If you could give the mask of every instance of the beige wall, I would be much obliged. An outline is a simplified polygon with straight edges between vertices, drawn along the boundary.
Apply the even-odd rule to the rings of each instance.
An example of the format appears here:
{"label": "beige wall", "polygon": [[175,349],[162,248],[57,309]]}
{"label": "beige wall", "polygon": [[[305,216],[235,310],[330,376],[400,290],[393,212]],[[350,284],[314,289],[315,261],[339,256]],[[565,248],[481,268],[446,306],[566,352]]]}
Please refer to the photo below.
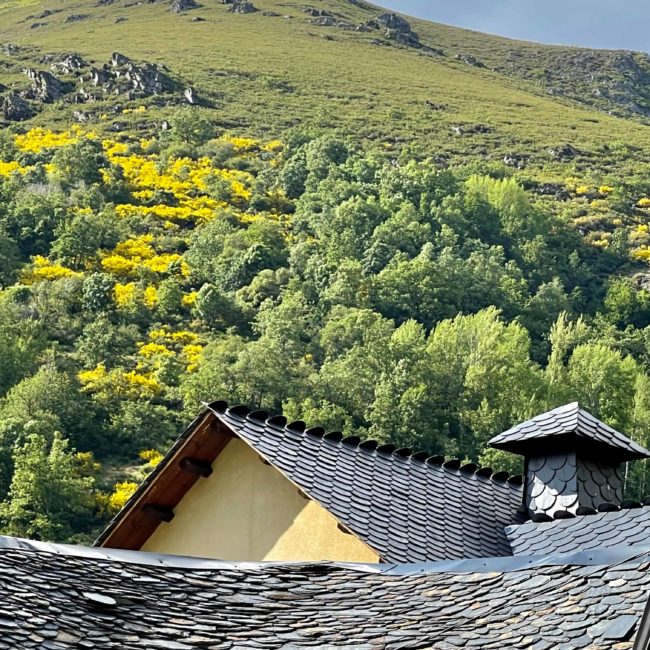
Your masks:
{"label": "beige wall", "polygon": [[255,452],[242,441],[235,439],[228,443],[213,465],[211,477],[199,479],[175,509],[175,518],[169,523],[161,523],[141,550],[148,551],[228,560],[257,561],[267,560],[294,561],[334,560],[356,562],[378,562],[377,554],[352,535],[341,532],[337,527],[337,520],[318,504],[301,496],[297,488],[276,469],[263,463]]}

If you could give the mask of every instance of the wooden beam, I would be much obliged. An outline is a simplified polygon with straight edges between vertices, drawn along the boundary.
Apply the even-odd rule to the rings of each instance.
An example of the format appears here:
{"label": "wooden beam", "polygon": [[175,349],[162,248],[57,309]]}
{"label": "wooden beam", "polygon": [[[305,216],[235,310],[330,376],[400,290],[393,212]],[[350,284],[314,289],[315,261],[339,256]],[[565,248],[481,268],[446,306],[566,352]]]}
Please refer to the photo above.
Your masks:
{"label": "wooden beam", "polygon": [[180,460],[179,465],[182,471],[201,477],[209,477],[213,471],[211,464],[205,461],[189,457],[185,457]]}
{"label": "wooden beam", "polygon": [[156,504],[147,504],[143,506],[142,511],[147,517],[158,522],[171,522],[174,517],[174,513],[172,509],[167,507]]}
{"label": "wooden beam", "polygon": [[154,480],[149,483],[145,489],[141,489],[136,501],[120,514],[112,529],[98,545],[105,548],[113,548],[129,550],[139,550],[164,519],[152,512],[148,513],[144,510],[148,504],[160,506],[169,510],[173,516],[173,511],[183,497],[202,476],[181,469],[180,463],[182,459],[187,458],[212,465],[221,452],[233,438],[232,431],[215,417],[213,413],[207,412],[187,436],[176,443],[175,447],[161,463]]}

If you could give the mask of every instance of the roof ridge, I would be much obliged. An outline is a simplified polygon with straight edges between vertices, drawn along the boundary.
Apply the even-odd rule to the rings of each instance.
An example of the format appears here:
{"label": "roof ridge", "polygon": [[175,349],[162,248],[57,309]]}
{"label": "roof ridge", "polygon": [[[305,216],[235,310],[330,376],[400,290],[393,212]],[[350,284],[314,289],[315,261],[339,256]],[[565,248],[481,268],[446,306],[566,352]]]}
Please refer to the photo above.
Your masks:
{"label": "roof ridge", "polygon": [[244,404],[229,405],[225,399],[209,403],[202,403],[205,408],[223,415],[233,415],[251,421],[272,426],[302,437],[309,435],[340,443],[354,449],[360,449],[366,452],[376,452],[396,460],[416,462],[423,465],[440,467],[448,472],[470,476],[477,476],[500,484],[521,485],[524,477],[520,474],[512,475],[508,472],[494,470],[490,467],[481,465],[455,457],[450,458],[424,450],[415,451],[411,448],[401,447],[389,442],[384,443],[372,438],[365,439],[355,435],[345,436],[341,431],[327,431],[321,426],[309,426],[303,420],[289,421],[282,413],[274,414],[267,410],[251,408]]}
{"label": "roof ridge", "polygon": [[5,552],[31,552],[127,564],[192,571],[230,570],[234,569],[256,571],[266,568],[282,567],[288,570],[303,571],[346,570],[372,574],[401,576],[438,573],[506,573],[524,571],[531,567],[574,566],[600,566],[604,564],[621,563],[635,558],[650,557],[650,544],[640,544],[618,547],[600,547],[586,553],[579,550],[566,552],[557,551],[527,555],[496,556],[419,562],[399,562],[375,563],[330,561],[297,561],[293,562],[279,561],[245,562],[157,553],[146,551],[136,551],[39,541],[0,535],[0,555]]}

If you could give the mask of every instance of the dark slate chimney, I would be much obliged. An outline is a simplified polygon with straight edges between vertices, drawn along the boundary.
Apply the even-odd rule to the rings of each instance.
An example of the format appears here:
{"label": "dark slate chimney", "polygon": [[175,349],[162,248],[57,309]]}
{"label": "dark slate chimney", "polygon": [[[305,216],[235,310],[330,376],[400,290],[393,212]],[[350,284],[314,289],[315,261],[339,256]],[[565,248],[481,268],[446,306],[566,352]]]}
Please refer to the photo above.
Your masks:
{"label": "dark slate chimney", "polygon": [[581,409],[578,403],[572,403],[540,415],[497,436],[490,441],[490,446],[525,456],[525,477],[523,493],[523,503],[531,516],[543,514],[552,516],[561,511],[575,514],[580,507],[596,508],[603,503],[621,504],[623,500],[623,485],[624,465],[626,461],[650,457],[650,452]]}

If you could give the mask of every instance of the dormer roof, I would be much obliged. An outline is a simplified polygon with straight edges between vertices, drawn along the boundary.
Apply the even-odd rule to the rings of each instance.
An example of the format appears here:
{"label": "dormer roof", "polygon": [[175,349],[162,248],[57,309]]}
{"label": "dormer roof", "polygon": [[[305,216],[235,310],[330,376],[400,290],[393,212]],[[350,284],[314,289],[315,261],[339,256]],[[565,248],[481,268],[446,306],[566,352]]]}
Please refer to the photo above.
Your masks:
{"label": "dormer roof", "polygon": [[616,462],[620,462],[650,457],[650,452],[613,428],[602,422],[580,407],[577,401],[539,415],[496,436],[489,441],[489,446],[525,456],[532,456],[550,452],[571,451],[602,456]]}

